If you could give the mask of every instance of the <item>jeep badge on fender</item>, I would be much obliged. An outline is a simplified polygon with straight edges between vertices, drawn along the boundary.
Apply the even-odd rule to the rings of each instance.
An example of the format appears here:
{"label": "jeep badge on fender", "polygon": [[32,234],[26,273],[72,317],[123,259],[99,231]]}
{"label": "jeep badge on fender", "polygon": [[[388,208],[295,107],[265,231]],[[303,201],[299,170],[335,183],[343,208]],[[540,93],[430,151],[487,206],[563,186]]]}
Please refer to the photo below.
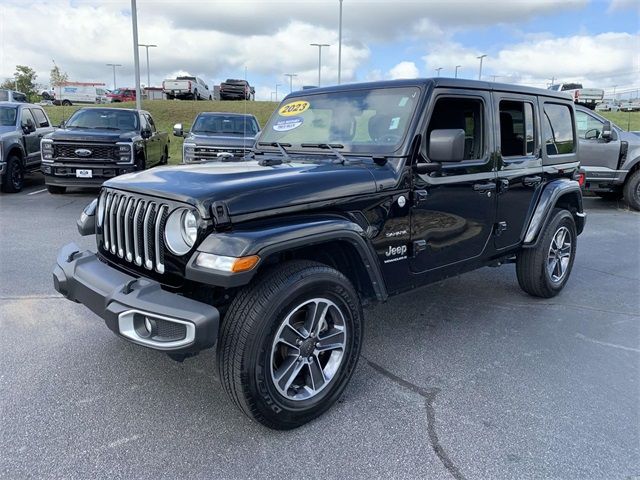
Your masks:
{"label": "jeep badge on fender", "polygon": [[586,225],[580,187],[573,177],[579,167],[573,103],[566,95],[548,90],[455,79],[437,78],[343,85],[299,91],[288,96],[263,128],[250,155],[241,160],[184,165],[124,175],[106,181],[98,197],[83,212],[77,226],[82,234],[95,234],[97,253],[69,244],[61,249],[53,274],[55,289],[69,299],[81,303],[103,318],[108,328],[127,341],[165,353],[180,361],[215,345],[221,382],[230,399],[249,417],[273,429],[295,429],[323,413],[340,398],[356,366],[363,341],[363,307],[405,291],[486,265],[515,262],[518,283],[530,295],[548,299],[560,293],[569,279],[576,253],[576,239]]}

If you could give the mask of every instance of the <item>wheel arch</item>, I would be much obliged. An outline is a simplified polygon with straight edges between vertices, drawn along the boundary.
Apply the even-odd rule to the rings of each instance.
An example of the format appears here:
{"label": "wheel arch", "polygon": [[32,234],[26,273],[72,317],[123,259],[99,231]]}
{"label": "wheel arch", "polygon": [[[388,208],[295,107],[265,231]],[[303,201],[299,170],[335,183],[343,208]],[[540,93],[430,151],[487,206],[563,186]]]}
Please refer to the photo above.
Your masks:
{"label": "wheel arch", "polygon": [[561,208],[569,211],[572,215],[576,224],[576,228],[578,236],[583,231],[586,220],[586,215],[583,209],[582,194],[580,186],[577,181],[566,179],[558,179],[548,183],[544,188],[530,221],[526,232],[523,247],[532,247],[536,246],[540,237],[540,234],[549,221],[554,208]]}
{"label": "wheel arch", "polygon": [[208,271],[195,265],[196,253],[191,258],[187,266],[186,274],[187,278],[216,286],[229,287],[238,287],[249,283],[255,275],[283,261],[290,260],[312,260],[332,267],[344,274],[352,283],[363,300],[385,300],[388,295],[374,250],[361,227],[355,223],[339,216],[329,216],[320,218],[300,218],[270,223],[268,228],[260,228],[210,234],[200,245],[196,251],[224,256],[235,257],[257,255],[261,258],[257,268],[248,272],[232,274]]}

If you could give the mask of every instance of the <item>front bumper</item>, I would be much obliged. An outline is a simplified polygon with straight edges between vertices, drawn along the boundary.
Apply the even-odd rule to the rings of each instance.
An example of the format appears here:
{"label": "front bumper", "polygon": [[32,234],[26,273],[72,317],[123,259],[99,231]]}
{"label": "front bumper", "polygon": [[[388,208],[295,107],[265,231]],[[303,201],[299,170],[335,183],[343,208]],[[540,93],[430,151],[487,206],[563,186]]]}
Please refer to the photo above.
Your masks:
{"label": "front bumper", "polygon": [[[86,187],[101,186],[104,181],[113,177],[135,171],[135,165],[131,164],[126,164],[106,163],[98,162],[87,164],[60,162],[43,163],[40,168],[45,177],[45,184],[50,185],[72,187],[76,186],[81,187]],[[76,176],[76,170],[92,170],[92,178],[80,178]]]}
{"label": "front bumper", "polygon": [[110,330],[130,342],[168,353],[193,353],[211,347],[216,343],[220,318],[219,311],[213,306],[163,290],[158,282],[144,278],[136,278],[111,267],[99,260],[95,254],[89,251],[81,251],[75,243],[70,243],[60,250],[53,272],[54,288],[68,299],[83,304],[103,319]]}

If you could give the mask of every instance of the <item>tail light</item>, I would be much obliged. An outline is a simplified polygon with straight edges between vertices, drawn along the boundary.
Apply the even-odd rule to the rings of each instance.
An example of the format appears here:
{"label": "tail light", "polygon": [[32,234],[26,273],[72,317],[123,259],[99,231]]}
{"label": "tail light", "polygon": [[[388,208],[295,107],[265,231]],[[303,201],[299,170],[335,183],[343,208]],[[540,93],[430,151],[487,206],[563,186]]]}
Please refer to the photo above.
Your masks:
{"label": "tail light", "polygon": [[577,172],[574,176],[574,178],[578,183],[580,187],[583,187],[584,186],[586,177],[584,172]]}
{"label": "tail light", "polygon": [[189,88],[190,91],[192,87],[192,85],[191,81],[188,82]]}
{"label": "tail light", "polygon": [[576,102],[579,98],[579,90],[576,90],[574,93],[574,99]]}

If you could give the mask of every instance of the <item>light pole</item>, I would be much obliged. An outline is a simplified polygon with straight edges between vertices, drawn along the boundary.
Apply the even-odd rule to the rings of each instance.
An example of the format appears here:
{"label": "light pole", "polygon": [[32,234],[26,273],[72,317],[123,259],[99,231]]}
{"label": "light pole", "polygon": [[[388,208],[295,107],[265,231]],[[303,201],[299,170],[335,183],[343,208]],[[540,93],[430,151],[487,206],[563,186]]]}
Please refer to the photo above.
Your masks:
{"label": "light pole", "polygon": [[138,41],[137,18],[137,13],[136,0],[131,0],[132,18],[133,39],[134,59],[134,66],[136,94],[136,109],[141,110],[141,100],[140,77],[139,60]]}
{"label": "light pole", "polygon": [[314,46],[318,47],[318,87],[322,86],[321,85],[321,62],[322,54],[321,56],[322,48],[324,47],[328,47],[331,45],[329,44],[325,44],[311,43],[310,46]]}
{"label": "light pole", "polygon": [[280,84],[276,84],[275,87],[275,100],[277,103],[278,99],[278,87],[282,85]]}
{"label": "light pole", "polygon": [[123,65],[119,64],[114,64],[110,63],[105,65],[109,66],[113,68],[113,87],[114,91],[117,87],[116,84],[116,67],[120,67]]}
{"label": "light pole", "polygon": [[287,73],[283,75],[289,77],[290,89],[290,93],[292,93],[292,83],[293,77],[297,77],[297,74],[291,73]]}
{"label": "light pole", "polygon": [[482,74],[483,59],[488,55],[484,54],[483,55],[476,57],[476,58],[480,60],[478,81],[479,80],[481,80]]}
{"label": "light pole", "polygon": [[438,77],[440,76],[440,72],[443,68],[441,67],[439,67],[435,69],[437,71],[437,75]]}
{"label": "light pole", "polygon": [[616,91],[617,85],[614,85],[613,88],[613,99],[615,102],[616,98]]}
{"label": "light pole", "polygon": [[339,35],[338,58],[338,84],[342,83],[341,82],[341,60],[342,54],[341,56],[342,44],[342,24],[343,0],[339,0]]}
{"label": "light pole", "polygon": [[462,66],[460,65],[456,65],[455,68],[455,78],[459,77],[458,76],[458,69]]}
{"label": "light pole", "polygon": [[150,78],[149,55],[149,48],[153,48],[158,46],[154,44],[138,44],[139,47],[145,47],[146,51],[147,72],[147,88],[151,87]]}

